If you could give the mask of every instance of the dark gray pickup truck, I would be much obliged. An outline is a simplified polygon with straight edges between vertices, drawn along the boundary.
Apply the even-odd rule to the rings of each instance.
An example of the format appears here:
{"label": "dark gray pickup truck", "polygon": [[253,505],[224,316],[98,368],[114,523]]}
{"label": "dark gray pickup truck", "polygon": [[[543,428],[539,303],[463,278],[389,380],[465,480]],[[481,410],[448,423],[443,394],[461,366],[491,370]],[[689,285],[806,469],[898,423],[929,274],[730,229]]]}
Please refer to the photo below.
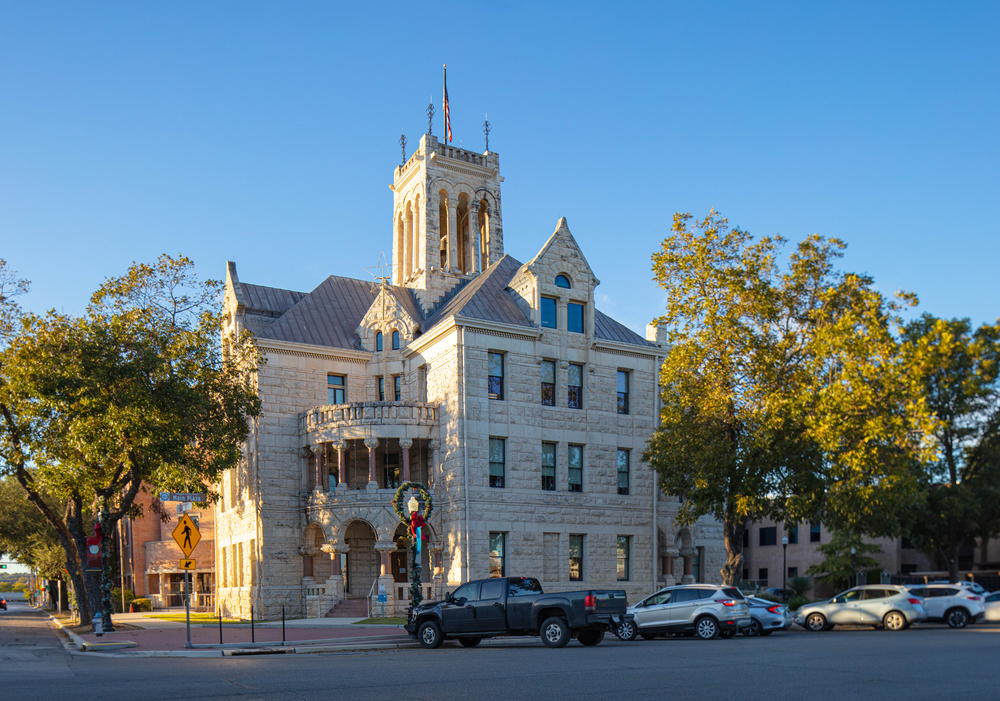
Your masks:
{"label": "dark gray pickup truck", "polygon": [[445,639],[458,639],[463,646],[474,647],[484,638],[502,635],[537,635],[547,647],[564,647],[573,636],[582,644],[590,646],[600,644],[607,630],[615,630],[620,623],[633,617],[627,611],[626,593],[622,590],[562,592],[545,594],[537,580],[532,578],[492,578],[467,583],[447,595],[444,601],[423,603],[412,611],[404,628],[424,647],[430,649],[439,647]]}

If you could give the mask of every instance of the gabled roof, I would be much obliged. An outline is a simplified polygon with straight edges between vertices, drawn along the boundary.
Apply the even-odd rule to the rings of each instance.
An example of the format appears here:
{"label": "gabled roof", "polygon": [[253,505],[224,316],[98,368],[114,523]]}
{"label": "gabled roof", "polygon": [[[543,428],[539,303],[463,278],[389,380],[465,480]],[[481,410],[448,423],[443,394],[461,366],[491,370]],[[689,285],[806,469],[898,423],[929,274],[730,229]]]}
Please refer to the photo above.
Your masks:
{"label": "gabled roof", "polygon": [[370,282],[336,276],[330,276],[311,292],[305,296],[260,334],[262,338],[348,349],[356,348],[360,340],[356,333],[357,327],[376,297]]}
{"label": "gabled roof", "polygon": [[279,316],[287,311],[304,297],[306,293],[239,282],[240,287],[246,307],[250,312],[267,312]]}
{"label": "gabled roof", "polygon": [[422,326],[425,333],[439,323],[455,316],[520,326],[533,327],[532,323],[522,312],[506,289],[508,284],[521,265],[520,262],[508,255],[506,255],[469,282],[439,308],[435,310]]}
{"label": "gabled roof", "polygon": [[651,342],[643,338],[633,331],[605,314],[599,310],[595,309],[595,337],[605,340],[650,347],[657,347],[657,344]]}

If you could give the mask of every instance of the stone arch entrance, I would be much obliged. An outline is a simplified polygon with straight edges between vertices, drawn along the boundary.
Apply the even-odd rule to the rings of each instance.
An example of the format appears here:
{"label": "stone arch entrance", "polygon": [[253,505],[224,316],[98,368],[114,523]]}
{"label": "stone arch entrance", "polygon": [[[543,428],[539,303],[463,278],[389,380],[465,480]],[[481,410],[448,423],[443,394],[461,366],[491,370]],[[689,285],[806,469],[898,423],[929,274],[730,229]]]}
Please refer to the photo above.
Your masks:
{"label": "stone arch entrance", "polygon": [[345,593],[346,598],[353,599],[366,597],[380,573],[380,559],[375,547],[377,537],[374,529],[367,521],[355,520],[345,528],[343,542],[350,547],[346,560],[347,568],[346,572]]}

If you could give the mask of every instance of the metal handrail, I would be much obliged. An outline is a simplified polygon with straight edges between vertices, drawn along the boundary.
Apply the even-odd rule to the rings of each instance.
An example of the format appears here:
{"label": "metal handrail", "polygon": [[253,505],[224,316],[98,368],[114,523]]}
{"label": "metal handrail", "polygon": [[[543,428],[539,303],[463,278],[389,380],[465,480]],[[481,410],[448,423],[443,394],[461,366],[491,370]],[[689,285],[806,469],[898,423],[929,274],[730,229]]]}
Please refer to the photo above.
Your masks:
{"label": "metal handrail", "polygon": [[366,598],[366,604],[368,613],[367,617],[371,619],[371,614],[372,612],[371,607],[372,597],[374,594],[375,588],[378,583],[378,578],[376,577],[372,584],[369,592]]}

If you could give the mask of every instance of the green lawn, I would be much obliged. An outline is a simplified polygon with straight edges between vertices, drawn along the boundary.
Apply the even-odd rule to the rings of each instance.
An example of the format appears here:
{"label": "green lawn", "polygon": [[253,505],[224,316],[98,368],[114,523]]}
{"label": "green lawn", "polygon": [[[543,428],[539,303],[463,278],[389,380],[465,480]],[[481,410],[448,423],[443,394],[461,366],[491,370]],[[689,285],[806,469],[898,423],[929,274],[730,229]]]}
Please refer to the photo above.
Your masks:
{"label": "green lawn", "polygon": [[[191,613],[190,617],[191,623],[206,624],[218,624],[218,617],[211,614],[201,613]],[[186,618],[185,614],[161,614],[157,615],[148,615],[143,618],[154,618],[162,620],[177,622],[185,622]],[[250,622],[237,619],[231,619],[223,618],[223,624],[237,624],[248,623]]]}
{"label": "green lawn", "polygon": [[387,617],[385,618],[368,618],[352,623],[355,625],[374,625],[378,624],[385,625],[402,625],[406,623],[406,618],[400,617]]}

